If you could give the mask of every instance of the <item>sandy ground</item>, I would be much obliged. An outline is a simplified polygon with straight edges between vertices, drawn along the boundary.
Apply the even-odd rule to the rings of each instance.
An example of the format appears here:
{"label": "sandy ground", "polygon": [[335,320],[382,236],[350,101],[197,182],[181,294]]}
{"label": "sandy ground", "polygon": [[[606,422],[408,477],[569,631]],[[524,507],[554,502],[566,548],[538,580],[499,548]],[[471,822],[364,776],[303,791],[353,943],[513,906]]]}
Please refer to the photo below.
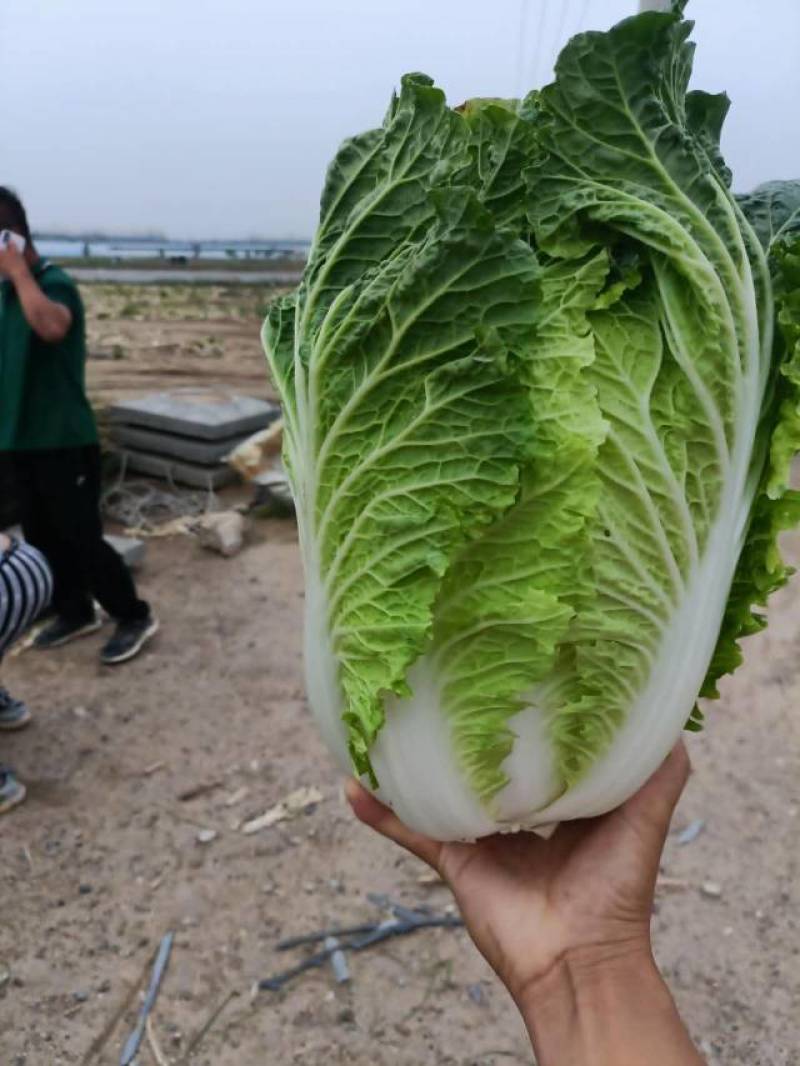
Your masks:
{"label": "sandy ground", "polygon": [[107,404],[152,390],[209,384],[271,398],[259,333],[266,308],[279,288],[260,285],[195,286],[187,285],[135,286],[115,285],[85,285],[82,290],[86,306],[89,355],[86,378],[92,401],[101,415]]}
{"label": "sandy ground", "polygon": [[[533,1062],[522,1028],[508,999],[461,931],[428,931],[352,958],[352,984],[336,987],[328,969],[307,974],[279,993],[250,994],[255,981],[287,965],[273,947],[280,937],[330,924],[373,920],[378,913],[366,893],[385,892],[408,903],[450,904],[447,888],[420,882],[423,867],[354,823],[339,796],[339,780],[314,730],[304,699],[300,655],[302,583],[294,524],[274,521],[258,523],[244,552],[230,561],[207,553],[188,537],[151,541],[140,584],[162,618],[162,632],[144,656],[122,668],[101,669],[96,657],[101,635],[49,654],[28,651],[6,661],[5,682],[34,708],[37,720],[28,732],[2,738],[2,757],[15,765],[30,787],[29,801],[0,824],[0,1066],[114,1066],[135,1017],[127,1004],[163,933],[176,931],[172,961],[154,1012],[154,1030],[165,1063],[198,1066],[256,1066],[298,1063],[361,1066],[500,1066]],[[713,1066],[795,1066],[800,1063],[800,686],[797,582],[774,598],[769,631],[747,642],[747,666],[724,685],[724,699],[710,710],[708,731],[689,740],[696,769],[675,820],[653,923],[658,956],[687,1021]],[[238,827],[303,785],[318,788],[324,798],[308,813],[248,836]],[[135,387],[135,358],[92,367],[94,388],[115,389],[111,366],[124,370],[124,388]],[[248,337],[240,365],[255,384],[260,356]],[[704,829],[691,843],[680,845],[678,832],[699,818]],[[189,1059],[186,1049],[223,1002],[224,1006]],[[187,789],[216,781],[218,786],[188,801],[177,798]],[[139,1055],[140,1066],[158,1062],[147,1046]],[[786,546],[800,563],[800,536]],[[202,829],[218,834],[207,844],[197,842]]]}

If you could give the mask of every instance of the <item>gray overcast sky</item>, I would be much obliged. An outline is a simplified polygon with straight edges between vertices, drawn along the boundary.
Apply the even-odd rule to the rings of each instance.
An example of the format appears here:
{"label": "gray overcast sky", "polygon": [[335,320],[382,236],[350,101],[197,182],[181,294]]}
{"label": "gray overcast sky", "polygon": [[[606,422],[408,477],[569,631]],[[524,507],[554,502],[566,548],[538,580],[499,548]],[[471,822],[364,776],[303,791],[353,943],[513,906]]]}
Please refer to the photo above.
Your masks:
{"label": "gray overcast sky", "polygon": [[[343,137],[379,123],[392,88],[405,70],[422,70],[436,77],[454,104],[471,95],[513,95],[547,79],[557,43],[579,28],[603,28],[635,10],[634,0],[257,0],[0,0],[0,99],[3,139],[0,181],[14,183],[28,202],[34,226],[116,231],[159,229],[172,236],[308,236],[313,231],[324,168]],[[795,0],[691,0],[698,45],[695,86],[728,92],[734,102],[724,145],[740,190],[771,177],[800,177],[800,2]]]}

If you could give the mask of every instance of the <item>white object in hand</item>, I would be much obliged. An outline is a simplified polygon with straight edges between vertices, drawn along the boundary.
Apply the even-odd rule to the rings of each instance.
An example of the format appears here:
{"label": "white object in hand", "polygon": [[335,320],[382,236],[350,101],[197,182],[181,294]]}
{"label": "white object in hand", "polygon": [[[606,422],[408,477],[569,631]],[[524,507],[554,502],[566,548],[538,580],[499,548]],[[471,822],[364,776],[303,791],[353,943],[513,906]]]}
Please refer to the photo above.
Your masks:
{"label": "white object in hand", "polygon": [[24,237],[10,230],[2,230],[0,233],[0,249],[3,249],[11,245],[15,246],[19,252],[24,252],[26,245],[26,241]]}

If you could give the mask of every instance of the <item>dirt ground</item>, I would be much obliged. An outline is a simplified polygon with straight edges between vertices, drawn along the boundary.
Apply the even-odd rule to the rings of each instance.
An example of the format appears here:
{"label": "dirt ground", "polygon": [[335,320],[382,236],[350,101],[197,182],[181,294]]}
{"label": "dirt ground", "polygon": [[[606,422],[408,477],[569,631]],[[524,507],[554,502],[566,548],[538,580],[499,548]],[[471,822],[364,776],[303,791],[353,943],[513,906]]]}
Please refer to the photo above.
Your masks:
{"label": "dirt ground", "polygon": [[[4,683],[29,702],[37,715],[30,731],[2,738],[2,755],[29,785],[29,801],[0,824],[0,1066],[116,1066],[124,1039],[134,1025],[135,990],[164,932],[176,931],[172,960],[153,1015],[153,1030],[165,1063],[198,1066],[258,1066],[297,1063],[361,1066],[499,1066],[533,1062],[521,1024],[507,997],[460,930],[429,930],[351,958],[352,983],[337,987],[328,968],[306,974],[280,992],[251,992],[256,981],[288,965],[274,945],[282,936],[382,917],[366,893],[386,893],[405,902],[449,906],[447,888],[422,882],[423,867],[353,822],[339,795],[340,782],[316,734],[304,700],[300,653],[302,578],[293,522],[257,523],[245,552],[229,560],[208,553],[187,536],[151,541],[139,582],[162,620],[162,632],[147,652],[127,666],[103,670],[96,659],[102,634],[49,654],[27,651],[5,662]],[[667,847],[654,927],[658,957],[685,1017],[712,1066],[797,1066],[800,1062],[800,639],[799,580],[773,602],[770,629],[746,643],[747,665],[724,685],[724,699],[710,708],[708,730],[690,741],[695,768]],[[248,836],[240,827],[303,785],[318,788],[323,798],[308,812]],[[94,387],[106,389],[136,387],[135,358],[127,356],[92,368]],[[257,350],[248,336],[240,372],[255,385]],[[700,819],[704,828],[690,843],[680,844],[679,832]],[[800,564],[800,535],[787,539],[787,552]],[[217,784],[189,801],[177,798],[188,789]],[[145,1042],[138,1066],[159,1063]],[[207,1031],[188,1059],[188,1047],[207,1025]],[[112,320],[92,320],[96,337]],[[217,832],[209,843],[198,842],[203,829]]]}
{"label": "dirt ground", "polygon": [[256,285],[201,286],[185,285],[137,286],[107,284],[82,287],[86,306],[89,358],[87,369],[88,391],[97,410],[101,412],[111,403],[157,389],[219,384],[253,395],[271,398],[260,339],[260,326],[269,303],[281,289]]}

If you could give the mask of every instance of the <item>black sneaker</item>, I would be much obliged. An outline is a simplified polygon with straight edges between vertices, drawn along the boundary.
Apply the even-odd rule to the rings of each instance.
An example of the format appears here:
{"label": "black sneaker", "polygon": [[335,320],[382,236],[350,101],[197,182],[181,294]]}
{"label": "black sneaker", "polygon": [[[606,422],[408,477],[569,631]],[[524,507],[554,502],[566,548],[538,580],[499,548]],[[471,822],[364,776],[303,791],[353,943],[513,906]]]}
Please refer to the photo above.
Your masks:
{"label": "black sneaker", "polygon": [[11,731],[21,729],[31,721],[31,713],[25,703],[12,697],[5,688],[0,687],[0,731]]}
{"label": "black sneaker", "polygon": [[97,631],[102,625],[102,621],[97,615],[93,615],[91,619],[77,622],[58,617],[39,632],[33,643],[33,647],[40,650],[46,650],[66,644],[73,640]]}
{"label": "black sneaker", "polygon": [[114,633],[102,649],[101,654],[101,662],[107,665],[118,664],[129,660],[137,655],[158,630],[159,624],[157,620],[153,615],[149,614],[145,619],[136,621],[118,623]]}
{"label": "black sneaker", "polygon": [[25,800],[26,792],[25,786],[19,782],[12,771],[6,767],[0,765],[0,816]]}

